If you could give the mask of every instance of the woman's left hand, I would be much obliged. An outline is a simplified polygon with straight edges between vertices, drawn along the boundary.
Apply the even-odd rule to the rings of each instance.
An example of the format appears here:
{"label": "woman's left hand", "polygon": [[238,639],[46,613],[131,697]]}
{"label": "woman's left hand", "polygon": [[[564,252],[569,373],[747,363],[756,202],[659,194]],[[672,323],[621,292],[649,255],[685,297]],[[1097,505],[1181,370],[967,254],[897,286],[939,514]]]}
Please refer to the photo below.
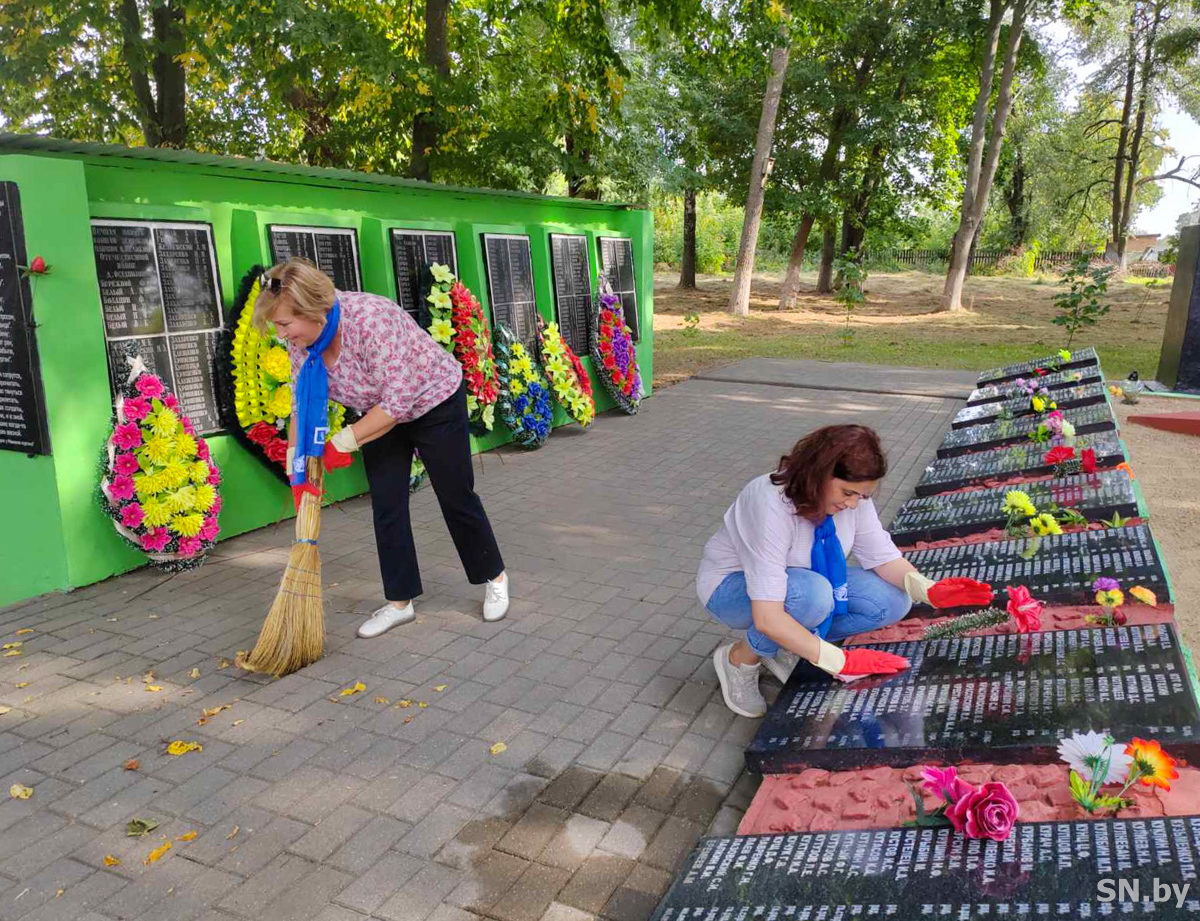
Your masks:
{"label": "woman's left hand", "polygon": [[323,456],[323,461],[326,471],[330,471],[350,466],[353,462],[353,458],[350,454],[340,450],[334,445],[332,441],[327,441],[324,447]]}
{"label": "woman's left hand", "polygon": [[949,577],[936,582],[913,570],[905,575],[904,588],[915,602],[927,604],[935,608],[941,608],[975,606],[986,606],[992,602],[994,595],[991,585],[964,577]]}

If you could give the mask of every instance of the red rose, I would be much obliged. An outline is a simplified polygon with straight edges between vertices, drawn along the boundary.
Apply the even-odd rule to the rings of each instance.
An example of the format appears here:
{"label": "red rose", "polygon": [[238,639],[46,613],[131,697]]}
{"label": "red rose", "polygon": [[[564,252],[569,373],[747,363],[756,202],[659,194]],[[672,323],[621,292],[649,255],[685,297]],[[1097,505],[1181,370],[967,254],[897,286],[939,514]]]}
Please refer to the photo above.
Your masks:
{"label": "red rose", "polygon": [[286,463],[287,451],[287,443],[285,439],[280,438],[276,438],[265,445],[265,453],[270,461],[280,463]]}
{"label": "red rose", "polygon": [[1073,448],[1065,446],[1057,446],[1048,451],[1043,459],[1044,463],[1048,465],[1056,465],[1075,457],[1075,452]]}
{"label": "red rose", "polygon": [[1029,633],[1040,629],[1040,615],[1044,607],[1042,603],[1033,598],[1028,589],[1022,586],[1013,585],[1007,588],[1008,600],[1006,608],[1013,619],[1018,633]]}
{"label": "red rose", "polygon": [[1086,448],[1081,453],[1081,465],[1084,472],[1090,474],[1095,472],[1096,468],[1096,457],[1095,450],[1091,448]]}
{"label": "red rose", "polygon": [[30,264],[29,269],[29,274],[41,275],[48,273],[48,267],[43,258],[39,255],[34,258]]}
{"label": "red rose", "polygon": [[258,422],[246,432],[247,436],[251,441],[264,447],[277,437],[278,433],[275,427],[264,422]]}
{"label": "red rose", "polygon": [[1040,368],[1035,368],[1033,373],[1038,376],[1046,376],[1048,373],[1046,369]]}
{"label": "red rose", "polygon": [[945,814],[957,831],[964,832],[968,838],[986,838],[999,841],[1005,840],[1011,832],[1018,814],[1017,802],[1006,786],[998,782],[983,783],[979,789],[963,793],[953,804],[948,806]]}
{"label": "red rose", "polygon": [[610,355],[604,357],[602,363],[604,368],[608,370],[616,370],[617,366],[614,358]]}

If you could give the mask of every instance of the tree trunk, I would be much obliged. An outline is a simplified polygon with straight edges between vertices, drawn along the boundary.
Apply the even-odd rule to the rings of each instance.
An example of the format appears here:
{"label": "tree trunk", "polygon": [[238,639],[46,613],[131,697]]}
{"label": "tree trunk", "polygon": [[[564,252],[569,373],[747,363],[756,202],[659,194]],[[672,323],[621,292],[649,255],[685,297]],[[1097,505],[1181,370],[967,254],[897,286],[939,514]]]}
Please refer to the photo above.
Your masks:
{"label": "tree trunk", "polygon": [[[425,9],[423,63],[437,75],[438,81],[448,80],[451,71],[447,37],[450,0],[426,0]],[[411,178],[427,181],[432,181],[432,155],[439,139],[436,115],[438,86],[431,87],[427,109],[416,114],[413,119],[412,142],[408,173]]]}
{"label": "tree trunk", "polygon": [[1014,158],[1011,179],[1008,186],[1004,191],[1004,199],[1009,211],[1012,227],[1011,242],[1013,249],[1019,249],[1025,245],[1029,228],[1029,211],[1030,201],[1026,192],[1027,172],[1022,148],[1018,145],[1014,151]]}
{"label": "tree trunk", "polygon": [[771,60],[771,71],[764,97],[751,171],[743,224],[729,306],[730,312],[742,316],[749,315],[749,298],[757,241],[761,219],[766,180],[769,170],[768,162],[789,54],[787,46],[773,49]]}
{"label": "tree trunk", "polygon": [[817,292],[825,295],[833,292],[833,263],[836,255],[837,233],[837,223],[834,219],[826,224],[823,231],[822,252],[817,283]]}
{"label": "tree trunk", "polygon": [[988,44],[985,51],[979,93],[977,97],[959,227],[953,238],[950,261],[940,307],[942,311],[962,311],[962,292],[969,264],[970,248],[982,223],[1000,155],[1007,119],[1012,106],[1012,84],[1026,16],[1028,0],[1013,0],[1011,21],[1003,61],[1003,67],[995,108],[992,113],[990,133],[987,129],[988,112],[1000,35],[1008,0],[991,0]]}
{"label": "tree trunk", "polygon": [[1121,218],[1123,211],[1122,197],[1124,189],[1124,175],[1128,152],[1128,144],[1134,96],[1137,65],[1137,18],[1138,4],[1131,5],[1131,13],[1128,27],[1129,35],[1126,69],[1125,89],[1116,154],[1114,158],[1114,177],[1111,192],[1111,236],[1115,248],[1124,249],[1118,245],[1121,235]]}
{"label": "tree trunk", "polygon": [[684,192],[683,240],[679,288],[696,289],[696,189],[689,187]]}
{"label": "tree trunk", "polygon": [[186,50],[183,32],[184,13],[180,7],[165,2],[154,6],[151,13],[153,36],[153,55],[143,36],[143,24],[136,0],[122,0],[118,12],[122,37],[122,56],[129,72],[139,119],[147,147],[180,147],[186,146],[186,68],[178,59]]}
{"label": "tree trunk", "polygon": [[778,310],[789,310],[794,309],[799,292],[799,277],[807,244],[815,219],[814,214],[804,214],[793,238],[789,255],[789,262],[778,306]]}

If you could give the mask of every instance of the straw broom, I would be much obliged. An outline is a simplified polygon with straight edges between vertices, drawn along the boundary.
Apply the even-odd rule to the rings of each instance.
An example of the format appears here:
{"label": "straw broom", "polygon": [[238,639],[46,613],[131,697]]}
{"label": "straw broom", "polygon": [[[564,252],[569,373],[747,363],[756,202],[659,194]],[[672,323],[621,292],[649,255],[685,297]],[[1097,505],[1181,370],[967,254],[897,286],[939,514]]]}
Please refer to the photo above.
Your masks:
{"label": "straw broom", "polygon": [[[254,648],[238,665],[247,670],[282,677],[318,660],[322,655],[325,635],[320,557],[317,541],[320,531],[320,498],[306,492],[302,496],[295,522],[295,537],[278,593],[271,607]],[[320,490],[323,484],[324,468],[320,458],[309,458],[307,480]]]}

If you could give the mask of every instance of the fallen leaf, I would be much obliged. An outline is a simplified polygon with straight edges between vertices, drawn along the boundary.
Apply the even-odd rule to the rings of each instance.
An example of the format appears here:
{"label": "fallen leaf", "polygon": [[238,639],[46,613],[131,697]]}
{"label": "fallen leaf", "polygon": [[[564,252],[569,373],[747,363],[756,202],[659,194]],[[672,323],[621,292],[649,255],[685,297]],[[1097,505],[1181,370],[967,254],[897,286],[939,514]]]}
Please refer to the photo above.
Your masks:
{"label": "fallen leaf", "polygon": [[18,689],[27,687],[29,684],[28,680],[23,682],[19,682],[14,685]]}
{"label": "fallen leaf", "polygon": [[0,715],[4,715],[11,712],[11,707],[5,706],[0,706]]}
{"label": "fallen leaf", "polygon": [[126,829],[127,836],[136,837],[144,836],[158,828],[160,823],[150,820],[145,820],[137,818],[128,821]]}
{"label": "fallen leaf", "polygon": [[31,628],[21,628],[16,631],[15,635],[24,635],[31,634],[35,631]]}
{"label": "fallen leaf", "polygon": [[3,657],[17,657],[22,655],[21,650],[17,649],[13,649],[3,653]]}
{"label": "fallen leaf", "polygon": [[360,680],[350,687],[341,689],[339,693],[341,697],[351,696],[362,692],[366,690],[366,687]]}
{"label": "fallen leaf", "polygon": [[132,758],[125,762],[124,767],[125,770],[134,771],[138,770],[140,766],[140,761],[136,758]]}
{"label": "fallen leaf", "polygon": [[158,685],[146,684],[144,688],[145,692],[157,692],[162,690],[162,686]]}
{"label": "fallen leaf", "polygon": [[503,742],[496,742],[489,748],[489,752],[494,755],[499,754],[507,750],[507,745]]}
{"label": "fallen leaf", "polygon": [[412,722],[414,718],[413,716],[407,716],[402,722],[406,725]]}
{"label": "fallen leaf", "polygon": [[236,727],[244,723],[246,719],[239,719],[232,722],[232,726]]}
{"label": "fallen leaf", "polygon": [[177,841],[188,842],[194,840],[198,835],[198,831],[192,830],[174,839]]}
{"label": "fallen leaf", "polygon": [[202,715],[205,719],[205,721],[210,718],[215,716],[225,709],[229,709],[232,705],[232,703],[217,706],[212,708],[207,708],[202,710]]}
{"label": "fallen leaf", "polygon": [[148,866],[156,862],[172,848],[170,840],[158,847],[152,850],[143,863]]}
{"label": "fallen leaf", "polygon": [[407,699],[402,699],[397,702],[394,706],[396,708],[408,708],[412,706],[412,701]]}
{"label": "fallen leaf", "polygon": [[10,788],[10,796],[15,799],[28,800],[34,792],[33,788],[18,783],[14,783]]}
{"label": "fallen leaf", "polygon": [[174,756],[180,756],[192,751],[202,751],[202,746],[200,743],[180,740],[175,740],[170,743],[167,748],[167,754]]}
{"label": "fallen leaf", "polygon": [[194,667],[189,673],[189,677],[193,679],[199,678],[201,673],[199,667]]}
{"label": "fallen leaf", "polygon": [[22,671],[26,670],[29,666],[29,662],[18,667],[18,671]]}
{"label": "fallen leaf", "polygon": [[436,692],[441,692],[445,690],[448,685],[442,684],[443,685],[434,686],[433,689]]}
{"label": "fallen leaf", "polygon": [[154,681],[156,677],[154,670],[150,670],[142,677],[143,683],[149,683]]}
{"label": "fallen leaf", "polygon": [[160,615],[154,614],[149,614],[147,619],[159,619]]}
{"label": "fallen leaf", "polygon": [[423,709],[428,707],[428,703],[424,701],[420,701],[419,703],[418,701],[418,707]]}
{"label": "fallen leaf", "polygon": [[117,622],[119,618],[113,617],[107,618],[108,623],[109,622]]}
{"label": "fallen leaf", "polygon": [[2,648],[6,650],[18,648],[23,645],[23,641],[15,641],[3,645]]}
{"label": "fallen leaf", "polygon": [[230,834],[226,836],[226,840],[232,840],[238,833],[241,827],[235,825],[232,830]]}
{"label": "fallen leaf", "polygon": [[35,697],[31,696],[28,696],[24,697],[22,702],[25,703],[29,703],[33,701]]}
{"label": "fallen leaf", "polygon": [[232,663],[229,659],[222,657],[219,662],[216,669],[221,670],[231,667]]}
{"label": "fallen leaf", "polygon": [[103,861],[104,865],[109,867],[118,866],[121,864],[121,860],[113,855],[109,854],[104,856]]}
{"label": "fallen leaf", "polygon": [[380,696],[375,698],[375,703],[380,704],[385,704],[385,705],[390,703],[389,699],[385,697]]}
{"label": "fallen leaf", "polygon": [[54,898],[57,899],[61,897],[66,890],[61,888],[56,891]]}

